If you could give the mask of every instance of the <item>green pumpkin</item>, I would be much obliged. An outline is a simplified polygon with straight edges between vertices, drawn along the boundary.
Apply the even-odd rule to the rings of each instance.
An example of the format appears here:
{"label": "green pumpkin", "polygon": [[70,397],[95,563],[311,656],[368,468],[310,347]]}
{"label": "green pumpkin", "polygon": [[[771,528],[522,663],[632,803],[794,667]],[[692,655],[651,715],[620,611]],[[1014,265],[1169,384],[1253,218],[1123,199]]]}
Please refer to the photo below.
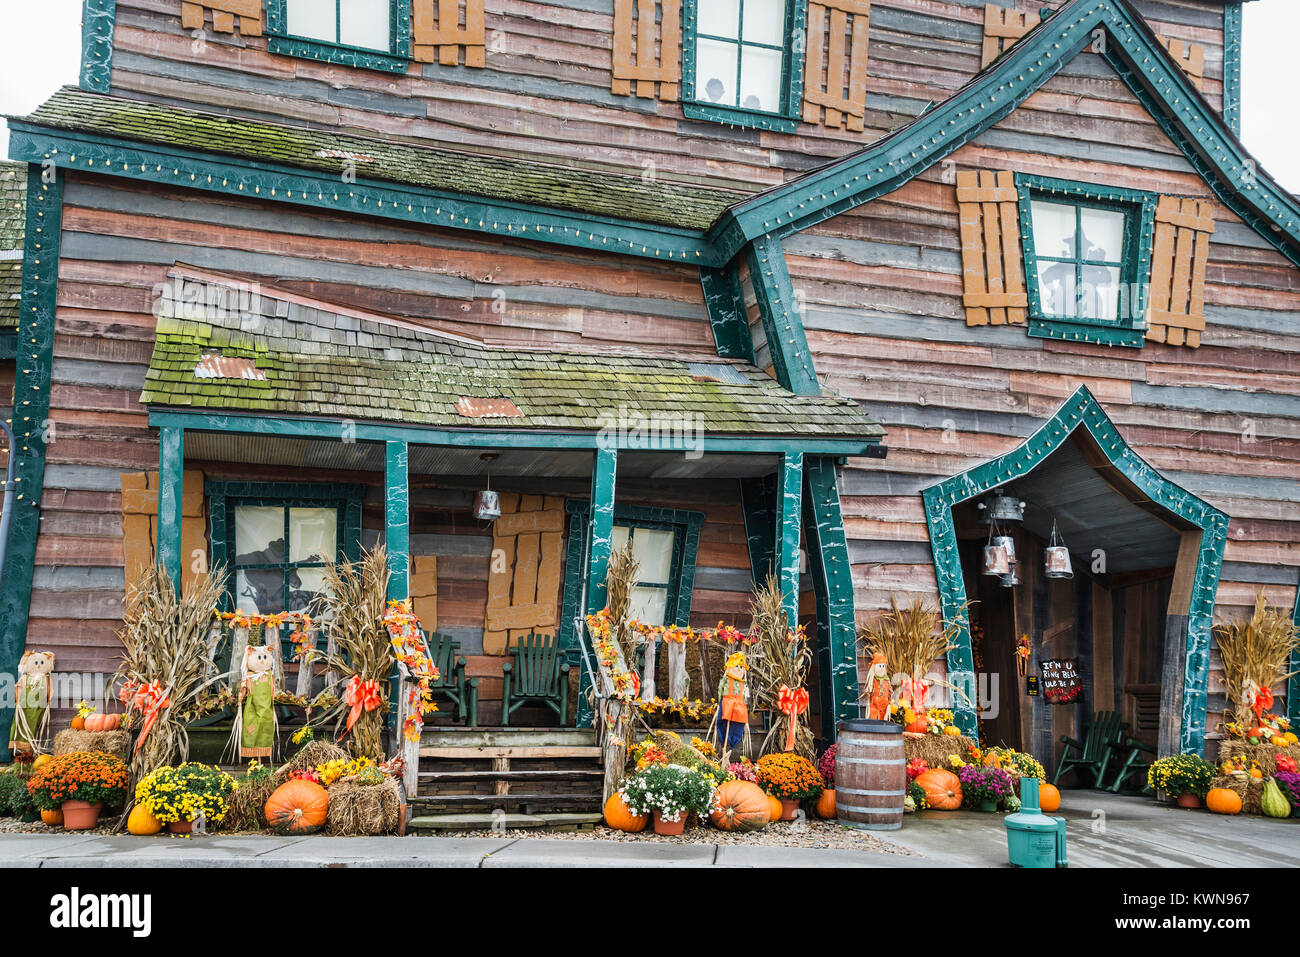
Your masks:
{"label": "green pumpkin", "polygon": [[1281,791],[1275,779],[1269,777],[1264,788],[1261,804],[1263,812],[1266,816],[1277,818],[1285,818],[1289,816],[1291,811],[1290,803]]}

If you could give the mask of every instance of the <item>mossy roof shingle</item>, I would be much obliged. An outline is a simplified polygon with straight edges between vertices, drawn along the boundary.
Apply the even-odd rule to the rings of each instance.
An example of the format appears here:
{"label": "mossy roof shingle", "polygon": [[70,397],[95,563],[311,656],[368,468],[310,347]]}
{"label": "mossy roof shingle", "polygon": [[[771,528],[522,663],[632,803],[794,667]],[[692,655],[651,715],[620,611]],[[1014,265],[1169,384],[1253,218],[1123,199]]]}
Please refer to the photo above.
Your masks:
{"label": "mossy roof shingle", "polygon": [[[656,357],[509,350],[443,337],[406,326],[343,315],[269,297],[263,292],[255,312],[190,318],[160,318],[142,400],[149,405],[194,410],[319,416],[446,427],[545,430],[597,430],[610,424],[610,417],[642,415],[675,422],[688,412],[711,434],[876,438],[884,433],[854,401],[831,395],[797,397],[755,367],[738,363],[699,364]],[[265,378],[197,378],[195,368],[205,356],[214,355],[252,360]],[[455,406],[464,398],[509,398],[523,414],[507,418],[467,418]]]}
{"label": "mossy roof shingle", "polygon": [[17,328],[21,293],[21,275],[25,230],[26,192],[26,163],[0,161],[0,331]]}
{"label": "mossy roof shingle", "polygon": [[33,124],[342,175],[350,167],[359,178],[633,221],[694,230],[705,230],[739,194],[572,167],[534,163],[508,157],[454,151],[222,115],[97,94],[65,86],[28,116],[19,118]]}

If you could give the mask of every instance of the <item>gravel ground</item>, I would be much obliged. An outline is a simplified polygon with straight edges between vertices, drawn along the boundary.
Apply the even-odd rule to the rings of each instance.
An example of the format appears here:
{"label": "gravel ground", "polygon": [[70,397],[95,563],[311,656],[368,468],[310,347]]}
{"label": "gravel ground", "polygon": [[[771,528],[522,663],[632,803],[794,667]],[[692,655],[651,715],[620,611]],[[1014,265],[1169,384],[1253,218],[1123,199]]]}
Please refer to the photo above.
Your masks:
{"label": "gravel ground", "polygon": [[[35,834],[67,833],[60,827],[49,827],[39,820],[33,822],[25,823],[16,818],[0,818],[0,833],[9,833],[20,834],[24,833]],[[109,825],[81,831],[75,833],[87,835],[107,835],[115,833],[114,826],[118,820],[119,814],[115,813],[107,817]],[[101,822],[105,822],[106,816],[101,816]]]}
{"label": "gravel ground", "polygon": [[[863,830],[841,826],[833,822],[815,819],[800,821],[772,823],[757,831],[744,833],[723,831],[709,826],[688,827],[681,836],[662,836],[654,833],[651,826],[638,833],[621,832],[598,824],[593,830],[565,831],[542,829],[512,829],[504,832],[504,836],[515,838],[542,837],[549,839],[588,841],[648,842],[676,844],[740,845],[848,849],[912,856],[912,851],[892,844]],[[502,833],[488,830],[438,832],[439,836],[477,838],[502,837]]]}

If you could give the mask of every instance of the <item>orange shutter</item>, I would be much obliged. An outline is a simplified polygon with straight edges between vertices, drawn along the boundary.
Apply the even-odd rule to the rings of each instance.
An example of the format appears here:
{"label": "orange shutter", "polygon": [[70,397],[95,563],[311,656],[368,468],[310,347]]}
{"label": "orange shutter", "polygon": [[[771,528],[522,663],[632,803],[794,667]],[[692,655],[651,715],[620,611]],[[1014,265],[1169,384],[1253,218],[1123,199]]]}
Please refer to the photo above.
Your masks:
{"label": "orange shutter", "polygon": [[416,61],[454,66],[459,64],[463,47],[465,67],[485,67],[486,39],[483,0],[413,0],[412,15],[412,35],[413,57]]}
{"label": "orange shutter", "polygon": [[182,1],[181,8],[181,25],[188,30],[196,30],[204,28],[205,12],[211,10],[212,30],[218,33],[239,33],[245,36],[262,36],[262,0],[204,0],[200,2]]}
{"label": "orange shutter", "polygon": [[418,616],[425,631],[430,632],[436,631],[438,619],[437,598],[438,591],[437,580],[437,557],[431,556],[413,556],[411,562],[411,573],[408,587],[409,595],[412,601],[412,610]]}
{"label": "orange shutter", "polygon": [[665,101],[677,101],[681,73],[681,0],[614,0],[614,27],[612,49],[612,73],[611,92],[617,95],[634,95],[644,98],[655,98],[655,83],[659,84],[658,97]]}
{"label": "orange shutter", "polygon": [[1018,196],[1012,172],[968,171],[957,174],[957,192],[962,246],[963,300],[968,325],[1003,324],[1022,324],[1026,321],[1027,299],[1024,282],[1018,215]]}
{"label": "orange shutter", "polygon": [[555,634],[564,519],[563,498],[551,496],[526,495],[504,492],[500,494],[501,515],[494,523],[483,648],[484,654],[504,654],[512,640],[535,631]]}
{"label": "orange shutter", "polygon": [[1204,46],[1200,44],[1190,43],[1170,37],[1160,36],[1160,41],[1168,50],[1170,54],[1187,74],[1195,86],[1199,90],[1203,89],[1204,71]]}
{"label": "orange shutter", "polygon": [[[157,472],[121,473],[124,570],[128,587],[143,567],[155,562],[157,536],[157,506],[159,477]],[[187,587],[207,576],[207,545],[204,500],[204,473],[187,469],[183,474],[182,507],[182,551],[181,555],[182,587]]]}
{"label": "orange shutter", "polygon": [[992,4],[986,4],[981,70],[987,67],[1019,39],[1040,23],[1039,13],[1029,12],[1019,12]]}
{"label": "orange shutter", "polygon": [[1201,333],[1205,328],[1204,305],[1204,288],[1211,235],[1214,231],[1213,204],[1205,200],[1161,196],[1156,209],[1150,288],[1147,317],[1148,324],[1147,339],[1172,345],[1199,346]]}
{"label": "orange shutter", "polygon": [[804,100],[803,117],[806,122],[823,124],[829,127],[843,126],[850,131],[862,131],[864,127],[870,0],[828,0],[824,3],[809,2],[807,17],[807,41],[804,72]]}

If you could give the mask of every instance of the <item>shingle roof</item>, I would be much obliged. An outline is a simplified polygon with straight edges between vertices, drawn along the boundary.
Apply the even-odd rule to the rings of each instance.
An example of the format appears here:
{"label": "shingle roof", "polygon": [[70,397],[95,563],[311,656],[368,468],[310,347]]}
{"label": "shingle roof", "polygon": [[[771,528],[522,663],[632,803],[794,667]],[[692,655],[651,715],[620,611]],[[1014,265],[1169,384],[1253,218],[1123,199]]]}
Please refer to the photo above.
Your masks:
{"label": "shingle roof", "polygon": [[[884,433],[854,401],[831,395],[797,397],[757,368],[740,363],[719,363],[717,370],[673,359],[500,349],[398,324],[335,313],[275,298],[262,291],[255,310],[190,318],[160,318],[142,400],[145,404],[198,411],[230,411],[319,416],[461,428],[596,430],[610,425],[610,416],[697,416],[702,429],[711,434],[876,438]],[[456,408],[483,408],[483,403],[462,403],[466,399],[510,399],[522,414],[469,416]],[[207,361],[200,376],[194,372],[205,357],[252,360],[263,379],[249,373],[247,363]],[[238,377],[212,378],[212,368],[243,369]]]}
{"label": "shingle roof", "polygon": [[26,164],[0,160],[0,331],[17,328],[21,293],[21,271],[25,232]]}
{"label": "shingle roof", "polygon": [[326,172],[337,175],[351,168],[357,177],[512,202],[597,214],[608,217],[695,230],[706,229],[739,194],[578,168],[541,164],[508,157],[460,152],[214,114],[87,92],[64,86],[28,117],[14,118],[35,124]]}

